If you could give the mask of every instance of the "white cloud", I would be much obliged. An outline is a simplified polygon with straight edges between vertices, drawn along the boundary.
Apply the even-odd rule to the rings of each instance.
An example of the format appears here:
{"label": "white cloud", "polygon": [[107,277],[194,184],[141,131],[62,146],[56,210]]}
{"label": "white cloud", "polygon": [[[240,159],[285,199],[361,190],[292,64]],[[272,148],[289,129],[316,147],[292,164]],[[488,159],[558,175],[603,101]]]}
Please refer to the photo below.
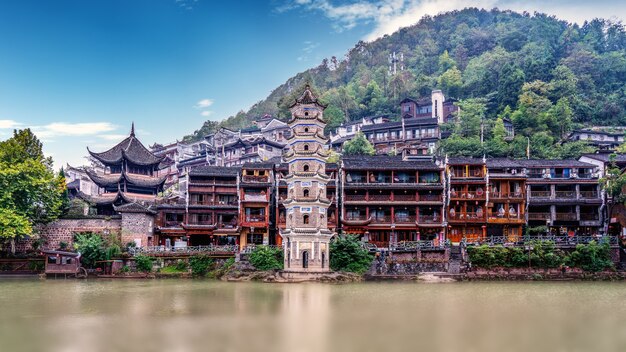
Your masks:
{"label": "white cloud", "polygon": [[104,134],[96,136],[103,139],[112,141],[121,140],[122,140],[129,136],[128,135],[122,134]]}
{"label": "white cloud", "polygon": [[[471,7],[490,9],[495,7],[518,11],[537,12],[544,12],[562,19],[579,23],[598,17],[615,18],[615,13],[625,13],[623,5],[616,1],[600,0],[593,2],[586,1],[556,0],[551,1],[539,0],[396,0],[380,0],[348,3],[329,0],[295,0],[277,8],[278,13],[303,8],[310,11],[321,11],[325,17],[333,21],[333,25],[337,31],[349,30],[359,25],[372,25],[372,30],[362,38],[368,41],[374,40],[386,34],[390,34],[401,28],[415,24],[425,15],[435,16],[439,13]],[[599,6],[598,2],[604,3]]]}
{"label": "white cloud", "polygon": [[308,61],[309,57],[310,54],[314,52],[314,50],[320,46],[320,42],[304,41],[303,43],[304,47],[302,49],[303,54],[297,58],[297,61]]}
{"label": "white cloud", "polygon": [[211,111],[202,111],[201,114],[202,116],[206,117],[210,116],[213,112]]}
{"label": "white cloud", "polygon": [[21,124],[13,120],[0,120],[0,129],[11,129],[16,128],[21,125]]}
{"label": "white cloud", "polygon": [[199,101],[198,101],[194,107],[197,109],[201,109],[209,107],[214,103],[213,99],[203,99]]}
{"label": "white cloud", "polygon": [[50,138],[64,136],[79,136],[96,135],[113,131],[118,127],[108,122],[77,123],[54,122],[49,124],[41,126],[33,126],[32,129],[35,134],[41,139],[49,140]]}

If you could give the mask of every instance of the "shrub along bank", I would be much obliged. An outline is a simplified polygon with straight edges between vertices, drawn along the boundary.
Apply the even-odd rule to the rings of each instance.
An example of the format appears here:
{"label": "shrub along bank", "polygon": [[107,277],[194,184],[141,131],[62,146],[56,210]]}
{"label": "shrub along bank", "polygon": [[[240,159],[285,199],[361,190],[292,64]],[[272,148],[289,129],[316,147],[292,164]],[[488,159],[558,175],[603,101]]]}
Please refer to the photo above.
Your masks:
{"label": "shrub along bank", "polygon": [[565,266],[579,268],[585,271],[596,272],[615,269],[610,254],[610,247],[608,243],[599,244],[593,241],[588,244],[579,244],[573,251],[568,253],[557,248],[552,241],[536,241],[529,244],[527,249],[519,247],[490,246],[484,245],[466,248],[472,267],[487,268],[503,267],[508,268],[515,268],[530,267],[547,269]]}

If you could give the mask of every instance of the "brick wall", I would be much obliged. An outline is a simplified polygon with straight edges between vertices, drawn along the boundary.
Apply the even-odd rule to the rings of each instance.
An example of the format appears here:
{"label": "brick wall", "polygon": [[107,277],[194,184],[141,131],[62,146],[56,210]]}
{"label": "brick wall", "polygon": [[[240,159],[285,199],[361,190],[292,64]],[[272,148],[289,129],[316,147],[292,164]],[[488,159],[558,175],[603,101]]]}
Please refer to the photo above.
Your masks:
{"label": "brick wall", "polygon": [[136,242],[138,246],[147,246],[152,245],[151,241],[152,239],[154,223],[154,216],[152,215],[141,213],[123,213],[122,216],[121,226],[122,232],[121,240],[124,245],[129,242]]}
{"label": "brick wall", "polygon": [[[57,249],[60,242],[66,242],[70,247],[73,243],[73,237],[76,232],[116,233],[121,233],[122,220],[117,217],[112,219],[60,219],[48,224],[35,227],[34,232],[46,240],[47,242],[42,249]],[[20,252],[30,250],[33,239],[18,241],[16,244],[16,251]]]}

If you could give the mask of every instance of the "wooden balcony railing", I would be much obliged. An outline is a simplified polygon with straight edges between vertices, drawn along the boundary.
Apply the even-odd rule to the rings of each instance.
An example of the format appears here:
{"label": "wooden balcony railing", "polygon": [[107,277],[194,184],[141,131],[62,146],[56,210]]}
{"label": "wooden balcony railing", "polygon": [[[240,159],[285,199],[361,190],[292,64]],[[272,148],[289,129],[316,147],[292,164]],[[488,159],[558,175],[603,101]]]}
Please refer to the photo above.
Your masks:
{"label": "wooden balcony railing", "polygon": [[268,201],[268,199],[267,195],[263,194],[245,194],[244,196],[244,200],[247,201],[256,201],[263,202]]}
{"label": "wooden balcony railing", "polygon": [[555,194],[556,198],[567,199],[575,199],[576,197],[576,191],[572,190],[570,191],[556,191]]}
{"label": "wooden balcony railing", "polygon": [[395,202],[396,201],[416,201],[417,198],[415,194],[394,194],[393,198]]}
{"label": "wooden balcony railing", "polygon": [[415,223],[415,216],[396,215],[395,218],[395,222],[398,223]]}
{"label": "wooden balcony railing", "polygon": [[596,199],[599,197],[599,193],[595,191],[580,191],[580,198],[585,199]]}
{"label": "wooden balcony railing", "polygon": [[362,194],[347,194],[344,196],[344,200],[347,201],[366,201],[366,195]]}
{"label": "wooden balcony railing", "polygon": [[484,221],[485,219],[485,214],[483,213],[469,212],[465,213],[455,213],[454,215],[450,214],[449,215],[448,219],[451,220],[474,221]]}
{"label": "wooden balcony railing", "polygon": [[369,201],[391,201],[391,195],[389,194],[370,194],[368,198]]}
{"label": "wooden balcony railing", "polygon": [[427,224],[434,224],[441,223],[441,216],[435,215],[420,215],[418,218],[418,223]]}
{"label": "wooden balcony railing", "polygon": [[352,215],[348,215],[344,217],[345,220],[350,221],[364,221],[369,220],[367,219],[369,218],[364,215],[358,215],[360,216]]}
{"label": "wooden balcony railing", "polygon": [[531,197],[540,198],[548,198],[551,196],[551,192],[549,191],[532,191],[532,189],[530,193]]}
{"label": "wooden balcony railing", "polygon": [[256,183],[268,183],[269,181],[269,177],[267,176],[258,176],[248,175],[244,175],[242,179],[243,182]]}
{"label": "wooden balcony railing", "polygon": [[547,212],[548,213],[543,212],[545,213],[528,213],[528,219],[531,220],[547,220],[551,219],[551,213]]}
{"label": "wooden balcony railing", "polygon": [[577,215],[574,213],[556,213],[556,217],[555,218],[556,220],[567,221],[576,221],[577,219]]}
{"label": "wooden balcony railing", "polygon": [[484,199],[486,196],[484,191],[453,191],[455,192],[451,192],[451,198],[456,199]]}
{"label": "wooden balcony railing", "polygon": [[419,195],[418,197],[418,201],[427,202],[425,201],[441,202],[443,199],[442,195],[432,194],[427,194],[423,195]]}

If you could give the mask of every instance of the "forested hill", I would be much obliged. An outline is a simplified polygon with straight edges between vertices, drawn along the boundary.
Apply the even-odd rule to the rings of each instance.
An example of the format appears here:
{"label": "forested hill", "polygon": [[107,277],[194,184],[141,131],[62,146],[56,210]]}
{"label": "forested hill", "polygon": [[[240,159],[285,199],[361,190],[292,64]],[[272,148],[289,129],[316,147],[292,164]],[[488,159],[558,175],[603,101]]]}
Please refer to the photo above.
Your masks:
{"label": "forested hill", "polygon": [[[254,120],[268,113],[285,120],[288,114],[287,108],[305,82],[309,82],[329,106],[326,115],[332,127],[344,121],[371,115],[389,113],[398,116],[398,102],[406,97],[428,97],[432,89],[441,88],[448,97],[482,103],[485,109],[484,117],[494,126],[497,116],[512,118],[520,135],[545,134],[554,143],[574,127],[585,125],[626,125],[626,33],[621,23],[598,19],[580,26],[542,14],[522,14],[509,11],[466,9],[420,19],[418,23],[372,42],[358,42],[341,61],[334,58],[323,61],[319,66],[296,75],[274,90],[266,99],[218,124],[209,121],[185,140],[195,140],[222,126],[235,129],[250,126]],[[404,55],[404,69],[393,75],[389,74],[388,57],[393,51]],[[466,129],[458,133],[472,137]]]}

